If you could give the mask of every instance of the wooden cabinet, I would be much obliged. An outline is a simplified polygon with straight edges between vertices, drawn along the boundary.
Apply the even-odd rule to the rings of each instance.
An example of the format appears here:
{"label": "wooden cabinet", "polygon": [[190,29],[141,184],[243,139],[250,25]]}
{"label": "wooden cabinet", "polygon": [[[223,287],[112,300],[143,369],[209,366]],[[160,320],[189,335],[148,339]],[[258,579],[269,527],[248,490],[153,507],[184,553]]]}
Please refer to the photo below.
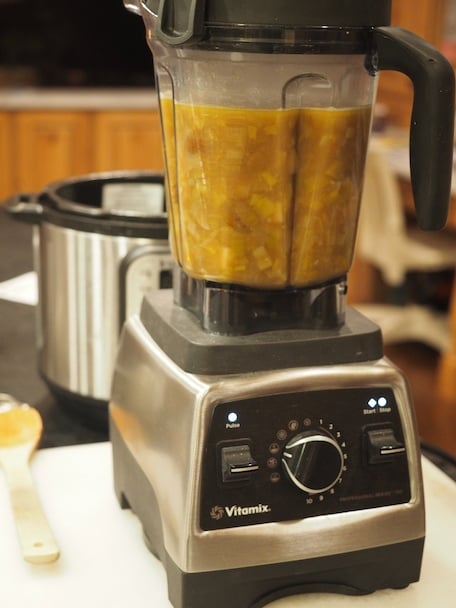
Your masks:
{"label": "wooden cabinet", "polygon": [[95,116],[94,137],[96,144],[94,150],[94,166],[96,171],[101,171],[127,169],[156,169],[163,170],[164,165],[163,160],[159,117],[158,112],[122,112],[114,111],[112,112],[103,112]]}
{"label": "wooden cabinet", "polygon": [[37,192],[51,182],[93,172],[120,170],[163,170],[162,146],[158,111],[143,110],[121,111],[77,110],[73,111],[43,110],[37,111],[20,110],[0,112],[0,200],[16,192]]}
{"label": "wooden cabinet", "polygon": [[403,27],[412,31],[434,45],[439,47],[442,37],[446,0],[393,0],[392,7],[392,24],[398,26]]}
{"label": "wooden cabinet", "polygon": [[[442,41],[446,0],[397,0],[392,2],[392,25],[401,27],[410,30],[435,46],[439,48]],[[387,107],[392,123],[403,127],[408,127],[410,123],[411,111],[413,96],[413,88],[410,80],[406,76],[396,72],[385,71],[380,73],[378,100]]]}
{"label": "wooden cabinet", "polygon": [[90,157],[91,149],[89,117],[84,113],[72,112],[45,112],[20,112],[12,115],[12,123],[16,145],[15,163],[16,167],[16,185],[20,190],[31,191],[38,190],[50,182],[72,176],[88,172],[91,167]]}
{"label": "wooden cabinet", "polygon": [[13,164],[12,160],[13,154],[13,139],[12,137],[10,121],[7,113],[0,112],[0,202],[12,193],[14,181],[13,174]]}

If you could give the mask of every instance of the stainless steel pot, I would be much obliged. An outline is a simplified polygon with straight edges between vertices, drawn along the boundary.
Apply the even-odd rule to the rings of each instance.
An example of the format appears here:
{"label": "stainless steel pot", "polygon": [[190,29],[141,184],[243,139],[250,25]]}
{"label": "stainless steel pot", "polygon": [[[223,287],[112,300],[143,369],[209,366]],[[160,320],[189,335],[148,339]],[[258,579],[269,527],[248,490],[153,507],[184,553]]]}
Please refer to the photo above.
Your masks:
{"label": "stainless steel pot", "polygon": [[19,194],[8,201],[6,208],[11,216],[34,224],[35,267],[38,275],[39,295],[37,334],[40,373],[60,402],[74,409],[91,420],[105,423],[114,361],[121,326],[128,316],[138,311],[144,291],[151,288],[166,288],[171,286],[173,260],[169,249],[167,218],[162,174],[146,172],[116,172],[89,175],[50,184],[39,194]]}

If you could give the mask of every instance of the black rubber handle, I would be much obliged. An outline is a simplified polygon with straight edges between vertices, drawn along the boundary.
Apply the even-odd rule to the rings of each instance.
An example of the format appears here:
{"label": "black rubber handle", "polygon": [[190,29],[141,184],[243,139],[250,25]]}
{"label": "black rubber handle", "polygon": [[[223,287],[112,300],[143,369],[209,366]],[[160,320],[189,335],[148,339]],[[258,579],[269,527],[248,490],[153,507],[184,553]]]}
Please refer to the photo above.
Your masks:
{"label": "black rubber handle", "polygon": [[450,197],[453,162],[455,95],[455,78],[453,68],[444,56],[432,46],[416,35],[404,29],[392,27],[378,27],[373,30],[377,65],[377,70],[394,70],[406,74],[413,83],[414,95],[410,134],[410,161],[411,179],[418,224],[423,230],[437,230],[443,228],[446,222]]}
{"label": "black rubber handle", "polygon": [[158,10],[156,31],[159,39],[173,46],[196,41],[202,38],[204,31],[204,18],[206,6],[206,0],[182,0],[177,3],[171,0],[160,0]]}
{"label": "black rubber handle", "polygon": [[36,194],[32,193],[19,193],[13,195],[4,201],[4,209],[10,217],[26,223],[35,224],[40,224],[43,218],[43,207],[37,200]]}

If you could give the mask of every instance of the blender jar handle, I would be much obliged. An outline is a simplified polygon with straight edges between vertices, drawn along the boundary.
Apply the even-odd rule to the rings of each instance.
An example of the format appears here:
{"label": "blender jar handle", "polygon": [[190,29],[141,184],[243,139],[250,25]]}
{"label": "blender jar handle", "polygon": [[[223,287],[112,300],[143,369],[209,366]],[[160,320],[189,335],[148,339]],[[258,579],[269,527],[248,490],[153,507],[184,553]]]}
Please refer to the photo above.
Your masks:
{"label": "blender jar handle", "polygon": [[140,15],[141,15],[140,1],[138,0],[123,0],[124,5],[126,9],[133,13]]}
{"label": "blender jar handle", "polygon": [[203,36],[205,20],[206,0],[182,0],[179,4],[171,0],[159,0],[157,23],[157,37],[163,41],[173,46],[197,41]]}
{"label": "blender jar handle", "polygon": [[410,159],[411,179],[418,224],[423,230],[437,230],[443,228],[446,222],[451,189],[454,136],[454,98],[455,80],[453,67],[440,52],[415,34],[401,28],[391,27],[378,27],[373,30],[378,63],[375,67],[379,70],[396,70],[408,76],[413,83],[414,93],[410,135]]}

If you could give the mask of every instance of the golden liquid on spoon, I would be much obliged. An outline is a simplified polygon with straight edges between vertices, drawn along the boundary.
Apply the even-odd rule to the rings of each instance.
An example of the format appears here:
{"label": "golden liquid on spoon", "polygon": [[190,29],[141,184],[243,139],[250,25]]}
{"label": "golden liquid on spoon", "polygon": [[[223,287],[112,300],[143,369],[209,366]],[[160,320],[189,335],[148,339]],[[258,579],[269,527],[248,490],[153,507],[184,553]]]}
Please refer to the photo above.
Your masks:
{"label": "golden liquid on spoon", "polygon": [[38,442],[42,434],[43,426],[41,417],[37,410],[25,404],[16,405],[0,404],[0,447],[9,447],[21,444],[35,440]]}

